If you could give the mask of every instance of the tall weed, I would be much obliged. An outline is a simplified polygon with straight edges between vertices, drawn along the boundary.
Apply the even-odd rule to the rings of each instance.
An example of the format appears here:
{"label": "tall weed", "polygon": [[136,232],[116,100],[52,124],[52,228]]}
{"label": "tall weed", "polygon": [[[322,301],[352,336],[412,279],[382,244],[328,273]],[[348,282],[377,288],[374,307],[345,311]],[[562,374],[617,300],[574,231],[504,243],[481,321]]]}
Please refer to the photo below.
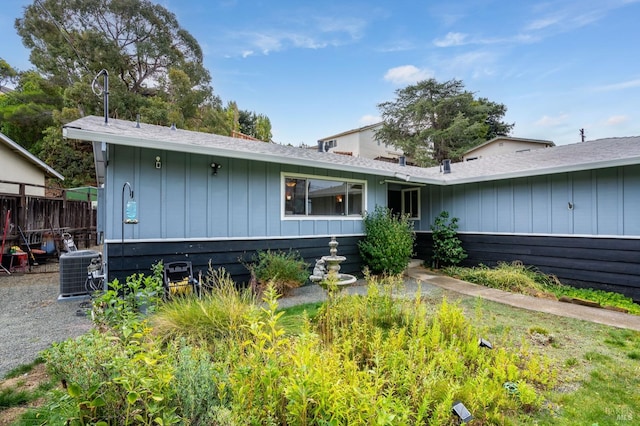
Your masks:
{"label": "tall weed", "polygon": [[161,306],[156,314],[151,319],[155,334],[162,340],[167,341],[184,338],[191,344],[218,345],[223,344],[226,339],[241,341],[249,335],[246,327],[250,313],[257,308],[256,301],[250,290],[238,288],[227,272],[210,268],[203,280],[203,286],[206,290],[201,298],[190,297],[173,299]]}

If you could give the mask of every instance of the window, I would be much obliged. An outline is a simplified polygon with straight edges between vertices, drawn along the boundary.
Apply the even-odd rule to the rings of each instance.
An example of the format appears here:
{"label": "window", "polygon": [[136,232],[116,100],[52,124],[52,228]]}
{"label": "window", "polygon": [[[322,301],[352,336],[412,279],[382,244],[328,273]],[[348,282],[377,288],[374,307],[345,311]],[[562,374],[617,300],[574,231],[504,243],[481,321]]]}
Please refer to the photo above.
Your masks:
{"label": "window", "polygon": [[403,215],[408,215],[410,219],[416,220],[420,219],[420,188],[411,188],[402,190],[401,207],[401,211]]}
{"label": "window", "polygon": [[335,140],[324,141],[324,143],[323,148],[325,152],[327,152],[332,148],[336,148],[337,146],[337,140],[333,139]]}
{"label": "window", "polygon": [[364,181],[343,180],[319,177],[287,175],[283,175],[283,187],[284,217],[314,216],[343,216],[360,217],[365,209],[365,196],[366,186]]}

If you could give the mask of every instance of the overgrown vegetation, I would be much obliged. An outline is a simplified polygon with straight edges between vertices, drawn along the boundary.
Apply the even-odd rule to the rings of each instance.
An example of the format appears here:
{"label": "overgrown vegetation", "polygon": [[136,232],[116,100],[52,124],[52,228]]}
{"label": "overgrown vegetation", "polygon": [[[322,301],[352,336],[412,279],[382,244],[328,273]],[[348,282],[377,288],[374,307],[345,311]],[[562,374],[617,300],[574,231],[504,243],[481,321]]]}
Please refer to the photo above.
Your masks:
{"label": "overgrown vegetation", "polygon": [[[118,316],[126,324],[93,331],[77,339],[54,345],[45,355],[50,370],[66,382],[66,392],[57,392],[53,403],[39,414],[54,422],[68,419],[77,424],[178,424],[420,424],[455,424],[450,408],[454,400],[462,400],[480,422],[504,423],[512,412],[536,412],[544,400],[542,392],[554,384],[556,374],[544,357],[530,353],[526,347],[485,349],[477,344],[482,331],[473,326],[459,307],[444,300],[431,316],[420,298],[401,301],[393,296],[403,285],[398,279],[370,279],[367,296],[354,297],[335,292],[311,322],[304,314],[299,334],[285,333],[274,286],[269,284],[259,305],[223,275],[215,276],[216,285],[209,286],[210,294],[200,299],[184,297],[171,300],[146,321],[132,315]],[[511,383],[518,392],[506,392],[505,383]]]}
{"label": "overgrown vegetation", "polygon": [[[249,291],[238,288],[223,270],[209,270],[203,281],[207,290],[202,298],[182,297],[160,303],[150,316],[141,315],[139,303],[117,304],[118,314],[98,318],[98,328],[77,339],[56,344],[43,355],[49,369],[66,387],[49,391],[46,405],[25,415],[21,424],[200,424],[228,425],[249,424],[458,424],[450,409],[454,401],[461,400],[480,424],[610,424],[638,416],[640,397],[629,391],[640,384],[635,372],[640,354],[640,333],[546,315],[536,315],[479,299],[461,298],[458,303],[444,299],[423,300],[419,287],[414,298],[407,297],[401,278],[368,276],[367,294],[353,297],[343,292],[330,292],[327,302],[280,311],[274,285],[267,286],[260,302]],[[136,287],[145,282],[153,288],[153,281],[137,275],[127,280]],[[490,340],[493,350],[479,345],[480,337]]]}
{"label": "overgrown vegetation", "polygon": [[496,267],[492,268],[482,265],[468,268],[458,267],[449,267],[443,270],[448,275],[470,282],[497,289],[539,297],[556,298],[568,297],[597,303],[604,307],[612,307],[636,315],[640,315],[640,306],[630,298],[618,293],[586,288],[577,288],[562,284],[556,277],[539,272],[536,268],[525,265],[518,261],[510,263],[502,262],[498,263]]}
{"label": "overgrown vegetation", "polygon": [[365,215],[363,222],[365,237],[358,242],[359,252],[365,264],[372,273],[394,275],[402,273],[405,269],[413,254],[415,235],[413,228],[413,222],[409,220],[408,216],[396,215],[387,207],[377,206],[374,211]]}
{"label": "overgrown vegetation", "polygon": [[296,251],[257,251],[251,262],[245,263],[245,265],[257,283],[259,290],[264,290],[269,284],[273,284],[276,291],[281,295],[285,295],[292,289],[300,286],[307,281],[309,274],[309,264],[305,262],[301,255]]}
{"label": "overgrown vegetation", "polygon": [[458,223],[458,218],[452,217],[449,221],[449,213],[443,210],[435,219],[433,224],[429,225],[432,231],[433,248],[432,261],[432,267],[436,268],[440,268],[444,266],[456,265],[466,258],[467,254],[463,248],[460,240],[457,236]]}

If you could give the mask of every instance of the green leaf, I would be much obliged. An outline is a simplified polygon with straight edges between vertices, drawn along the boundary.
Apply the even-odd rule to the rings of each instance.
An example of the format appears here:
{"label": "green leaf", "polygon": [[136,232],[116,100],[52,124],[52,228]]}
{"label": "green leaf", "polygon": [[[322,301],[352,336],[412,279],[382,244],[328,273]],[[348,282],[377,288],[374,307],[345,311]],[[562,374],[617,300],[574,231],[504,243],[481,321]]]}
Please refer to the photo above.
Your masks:
{"label": "green leaf", "polygon": [[139,399],[139,395],[137,392],[133,391],[132,391],[127,394],[127,400],[128,404],[132,405]]}
{"label": "green leaf", "polygon": [[82,392],[82,388],[78,385],[74,383],[69,383],[67,386],[67,391],[70,396],[74,398],[79,398]]}

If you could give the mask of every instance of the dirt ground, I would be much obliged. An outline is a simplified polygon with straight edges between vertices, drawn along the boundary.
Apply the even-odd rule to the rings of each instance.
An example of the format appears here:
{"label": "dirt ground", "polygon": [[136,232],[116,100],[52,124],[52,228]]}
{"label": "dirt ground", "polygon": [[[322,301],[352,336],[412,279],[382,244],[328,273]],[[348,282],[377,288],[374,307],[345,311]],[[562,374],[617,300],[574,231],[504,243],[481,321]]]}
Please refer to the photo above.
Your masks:
{"label": "dirt ground", "polygon": [[[39,364],[29,372],[14,378],[5,380],[0,382],[0,391],[7,389],[13,389],[17,392],[24,391],[34,391],[39,386],[48,382],[50,378],[43,364]],[[18,420],[20,416],[30,408],[38,407],[43,402],[40,400],[35,400],[25,406],[13,407],[6,410],[0,411],[0,426],[8,426]]]}

